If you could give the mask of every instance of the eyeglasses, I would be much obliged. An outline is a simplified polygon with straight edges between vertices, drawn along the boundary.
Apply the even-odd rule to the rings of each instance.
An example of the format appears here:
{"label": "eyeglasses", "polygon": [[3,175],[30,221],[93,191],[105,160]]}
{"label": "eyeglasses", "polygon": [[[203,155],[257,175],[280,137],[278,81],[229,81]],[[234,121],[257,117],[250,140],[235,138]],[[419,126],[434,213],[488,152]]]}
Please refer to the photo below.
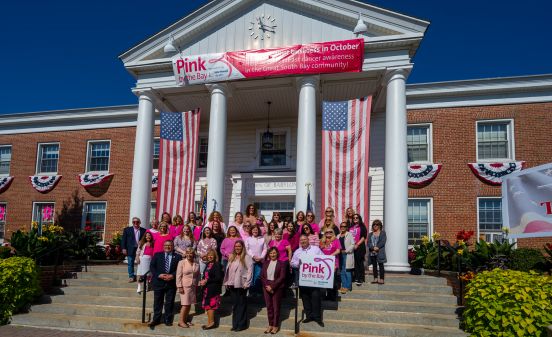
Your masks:
{"label": "eyeglasses", "polygon": [[133,223],[140,223],[140,221],[135,220],[133,221],[131,222]]}
{"label": "eyeglasses", "polygon": [[333,213],[333,211],[329,210],[327,211],[324,212],[326,213]]}

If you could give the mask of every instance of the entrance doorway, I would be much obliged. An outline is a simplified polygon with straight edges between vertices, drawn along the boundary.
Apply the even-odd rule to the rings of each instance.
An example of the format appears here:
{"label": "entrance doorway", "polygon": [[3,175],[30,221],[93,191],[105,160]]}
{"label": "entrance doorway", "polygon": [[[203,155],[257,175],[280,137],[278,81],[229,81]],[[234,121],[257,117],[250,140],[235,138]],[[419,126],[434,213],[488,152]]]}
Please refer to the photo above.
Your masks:
{"label": "entrance doorway", "polygon": [[254,204],[258,210],[259,214],[264,216],[267,222],[271,221],[273,213],[276,212],[280,212],[282,220],[289,216],[293,221],[294,211],[294,201],[284,200],[286,201],[255,201]]}

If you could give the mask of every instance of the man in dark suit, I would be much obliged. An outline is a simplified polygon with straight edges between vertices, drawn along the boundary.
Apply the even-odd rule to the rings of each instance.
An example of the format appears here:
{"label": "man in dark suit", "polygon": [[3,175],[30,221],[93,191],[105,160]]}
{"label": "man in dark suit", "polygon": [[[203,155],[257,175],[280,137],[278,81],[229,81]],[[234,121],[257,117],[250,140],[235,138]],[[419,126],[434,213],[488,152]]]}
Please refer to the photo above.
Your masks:
{"label": "man in dark suit", "polygon": [[163,305],[164,307],[164,322],[166,326],[171,326],[173,322],[175,297],[177,288],[176,283],[176,274],[178,263],[181,259],[180,255],[174,253],[174,246],[172,240],[168,240],[163,243],[164,252],[156,253],[151,261],[150,270],[152,274],[152,285],[154,293],[154,315],[149,327],[153,330],[155,326],[161,323]]}
{"label": "man in dark suit", "polygon": [[144,235],[147,229],[140,227],[141,222],[139,218],[135,217],[132,220],[132,226],[124,229],[121,242],[121,246],[123,254],[127,256],[129,282],[136,282],[136,276],[134,270],[134,265],[136,256],[136,252],[140,241]]}

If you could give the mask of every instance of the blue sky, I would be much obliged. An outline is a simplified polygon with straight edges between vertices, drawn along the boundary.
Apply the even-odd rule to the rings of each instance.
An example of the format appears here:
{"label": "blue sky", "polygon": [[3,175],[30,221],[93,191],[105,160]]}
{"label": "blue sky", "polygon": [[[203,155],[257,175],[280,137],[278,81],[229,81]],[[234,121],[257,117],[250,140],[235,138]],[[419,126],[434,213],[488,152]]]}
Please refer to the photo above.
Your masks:
{"label": "blue sky", "polygon": [[[138,101],[130,91],[134,81],[116,57],[124,51],[183,17],[206,2],[194,0],[74,1],[65,0],[47,1],[5,1],[0,12],[0,61],[2,65],[0,99],[0,113],[10,113],[113,105],[134,104]],[[366,2],[431,21],[427,34],[414,60],[415,66],[408,83],[414,83],[492,77],[552,73],[551,52],[552,21],[549,16],[552,11],[552,1],[537,0],[515,1],[510,0],[498,1],[467,0],[461,1],[421,0],[375,0]]]}

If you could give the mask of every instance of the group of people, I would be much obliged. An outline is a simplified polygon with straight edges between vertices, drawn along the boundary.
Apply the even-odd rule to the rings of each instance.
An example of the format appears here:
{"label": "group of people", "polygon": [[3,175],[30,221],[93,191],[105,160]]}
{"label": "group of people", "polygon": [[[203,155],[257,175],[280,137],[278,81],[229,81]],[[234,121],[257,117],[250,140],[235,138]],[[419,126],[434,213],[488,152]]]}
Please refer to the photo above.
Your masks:
{"label": "group of people", "polygon": [[[206,330],[215,328],[215,312],[220,307],[223,288],[232,301],[232,331],[240,331],[248,328],[247,307],[248,297],[263,297],[267,307],[268,321],[267,334],[276,334],[280,329],[280,305],[286,289],[299,286],[305,314],[304,323],[313,321],[324,327],[321,311],[322,298],[336,302],[338,293],[345,294],[353,290],[353,282],[358,286],[365,282],[365,259],[367,255],[374,271],[373,283],[384,284],[384,272],[386,235],[381,220],[372,221],[372,230],[369,234],[361,216],[351,208],[347,209],[339,226],[335,223],[336,217],[332,208],[326,208],[322,219],[316,224],[313,211],[297,212],[294,222],[289,218],[282,219],[280,213],[275,211],[269,223],[252,204],[247,206],[245,214],[237,211],[232,222],[225,224],[219,211],[213,211],[205,222],[193,212],[189,213],[186,221],[179,215],[162,214],[161,221],[153,220],[149,229],[142,228],[140,219],[132,218],[132,225],[123,231],[122,244],[123,252],[127,257],[129,282],[138,282],[137,292],[154,290],[154,315],[149,325],[152,329],[162,321],[167,325],[173,325],[174,300],[177,293],[180,297],[181,308],[178,326],[188,328],[194,324],[188,319],[191,306],[199,301],[207,316],[207,323],[201,327]],[[299,285],[299,268],[306,255],[332,255],[336,257],[334,287],[327,290]],[[151,278],[151,282],[144,282],[144,277]],[[143,290],[144,283],[152,284]],[[138,267],[134,273],[135,263]]]}

